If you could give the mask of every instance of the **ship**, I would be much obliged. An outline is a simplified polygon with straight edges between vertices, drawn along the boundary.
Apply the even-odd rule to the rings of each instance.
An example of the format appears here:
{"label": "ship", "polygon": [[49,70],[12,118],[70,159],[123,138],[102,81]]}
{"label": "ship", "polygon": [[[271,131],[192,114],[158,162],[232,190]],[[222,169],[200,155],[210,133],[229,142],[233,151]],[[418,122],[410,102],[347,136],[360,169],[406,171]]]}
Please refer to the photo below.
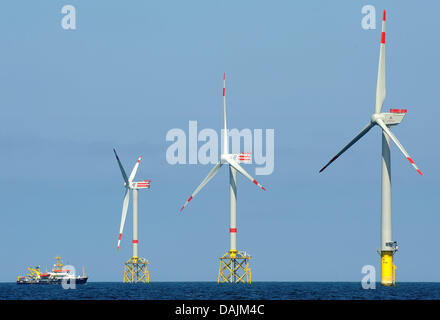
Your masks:
{"label": "ship", "polygon": [[85,275],[84,266],[83,267],[83,275],[76,275],[71,270],[64,268],[63,270],[63,264],[61,261],[61,257],[57,256],[56,258],[56,264],[54,264],[52,271],[48,272],[41,273],[40,266],[32,267],[28,267],[28,274],[25,276],[18,276],[17,280],[17,284],[63,284],[61,283],[70,284],[85,284],[89,278]]}

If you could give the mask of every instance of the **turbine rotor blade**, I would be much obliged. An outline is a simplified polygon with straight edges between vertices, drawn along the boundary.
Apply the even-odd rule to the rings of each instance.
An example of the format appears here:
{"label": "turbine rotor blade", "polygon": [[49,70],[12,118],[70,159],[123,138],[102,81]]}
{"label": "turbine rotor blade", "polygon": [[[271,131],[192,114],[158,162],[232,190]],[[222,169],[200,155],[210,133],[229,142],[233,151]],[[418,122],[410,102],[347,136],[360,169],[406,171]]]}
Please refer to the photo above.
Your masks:
{"label": "turbine rotor blade", "polygon": [[327,167],[341,155],[346,151],[354,144],[364,136],[375,124],[374,122],[371,122],[365,126],[356,137],[352,140],[337,154],[318,172],[320,172],[324,171]]}
{"label": "turbine rotor blade", "polygon": [[375,113],[380,113],[386,96],[386,89],[385,66],[385,29],[386,11],[384,11],[383,14],[382,28],[381,37],[380,50],[379,61],[378,72],[376,92]]}
{"label": "turbine rotor blade", "polygon": [[132,171],[128,179],[128,180],[130,184],[133,180],[135,176],[139,166],[140,162],[142,158],[142,156],[140,156],[137,161],[135,165],[132,170]]}
{"label": "turbine rotor blade", "polygon": [[227,159],[227,162],[235,169],[245,177],[265,191],[267,190],[257,181],[240,166],[239,163],[232,159]]}
{"label": "turbine rotor blade", "polygon": [[195,190],[188,199],[182,207],[181,207],[180,211],[182,211],[193,198],[210,180],[214,177],[222,165],[221,161],[220,163],[219,161],[208,174],[198,187]]}
{"label": "turbine rotor blade", "polygon": [[119,235],[118,237],[117,252],[118,252],[123,231],[127,213],[128,209],[129,201],[129,188],[126,188],[126,190],[123,202],[122,213],[120,227]]}
{"label": "turbine rotor blade", "polygon": [[129,182],[127,176],[123,167],[117,154],[115,149],[113,149],[115,155],[121,172],[124,180],[127,185],[129,184]]}
{"label": "turbine rotor blade", "polygon": [[226,95],[225,88],[225,74],[224,72],[223,89],[223,153],[227,154],[229,152],[228,143],[227,120],[226,122],[226,100],[225,93]]}
{"label": "turbine rotor blade", "polygon": [[376,122],[385,132],[392,140],[397,146],[407,159],[420,175],[423,175],[419,168],[417,166],[401,144],[396,137],[383,121],[382,119],[377,119]]}

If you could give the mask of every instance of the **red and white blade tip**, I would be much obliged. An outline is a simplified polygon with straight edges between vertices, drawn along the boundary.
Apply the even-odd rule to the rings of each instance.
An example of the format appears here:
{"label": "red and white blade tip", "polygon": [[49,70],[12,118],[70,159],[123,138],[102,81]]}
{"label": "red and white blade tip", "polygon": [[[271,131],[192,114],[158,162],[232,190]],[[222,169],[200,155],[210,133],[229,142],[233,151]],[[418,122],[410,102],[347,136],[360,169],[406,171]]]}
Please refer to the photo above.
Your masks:
{"label": "red and white blade tip", "polygon": [[386,10],[384,10],[383,13],[383,21],[386,21]]}
{"label": "red and white blade tip", "polygon": [[225,79],[225,72],[224,74],[224,81]]}
{"label": "red and white blade tip", "polygon": [[181,207],[180,212],[182,212],[185,207],[193,198],[193,196],[190,196],[186,203]]}
{"label": "red and white blade tip", "polygon": [[415,164],[411,157],[407,157],[408,160],[411,164],[422,177],[423,175],[421,171]]}
{"label": "red and white blade tip", "polygon": [[266,191],[266,189],[254,179],[253,182],[258,186],[265,191]]}
{"label": "red and white blade tip", "polygon": [[[385,44],[385,32],[381,32],[381,44]],[[383,16],[383,23],[385,23],[386,17],[386,12],[384,9]]]}
{"label": "red and white blade tip", "polygon": [[122,233],[119,233],[118,239],[117,252],[119,251],[119,247],[122,236]]}

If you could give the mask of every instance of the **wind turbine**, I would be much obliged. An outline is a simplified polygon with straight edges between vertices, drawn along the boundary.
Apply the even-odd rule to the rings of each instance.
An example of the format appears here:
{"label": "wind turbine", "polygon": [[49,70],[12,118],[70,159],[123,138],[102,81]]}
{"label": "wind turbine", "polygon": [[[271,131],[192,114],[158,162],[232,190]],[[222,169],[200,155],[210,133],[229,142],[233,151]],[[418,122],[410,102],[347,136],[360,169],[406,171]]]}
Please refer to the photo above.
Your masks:
{"label": "wind turbine", "polygon": [[385,75],[385,30],[386,12],[384,9],[383,16],[381,38],[376,94],[375,109],[368,123],[355,138],[351,141],[322,168],[319,172],[323,171],[334,161],[360,139],[373,127],[377,125],[381,128],[382,134],[382,190],[381,195],[382,199],[381,212],[381,247],[380,251],[381,259],[381,284],[385,286],[395,285],[395,266],[393,262],[393,256],[398,249],[397,242],[392,240],[391,188],[391,172],[390,149],[390,139],[394,142],[403,154],[421,176],[422,173],[399,141],[389,128],[398,124],[402,121],[407,111],[406,109],[390,109],[390,112],[381,112],[382,107],[386,96]]}
{"label": "wind turbine", "polygon": [[229,184],[230,196],[230,250],[220,258],[220,264],[218,278],[218,283],[229,282],[227,283],[251,282],[251,271],[249,267],[249,261],[251,257],[245,253],[238,251],[236,243],[237,235],[236,210],[237,192],[237,171],[252,182],[262,189],[266,190],[263,186],[241,167],[239,163],[250,163],[251,159],[250,153],[230,154],[229,152],[227,127],[226,122],[226,106],[225,75],[224,73],[223,86],[223,148],[220,161],[216,164],[201,183],[194,191],[181,208],[181,212],[195,196],[218,172],[223,165],[229,166],[229,176],[230,180]]}
{"label": "wind turbine", "polygon": [[146,259],[138,257],[138,189],[149,189],[151,180],[147,180],[136,182],[133,181],[139,166],[142,156],[140,156],[135,164],[129,177],[127,175],[117,154],[115,149],[113,149],[117,161],[124,181],[125,193],[122,210],[122,214],[118,239],[117,252],[118,252],[122,236],[130,199],[130,189],[133,196],[133,203],[132,207],[133,211],[133,237],[132,241],[133,251],[133,256],[125,264],[124,275],[123,282],[149,282],[149,272],[146,267],[149,263]]}

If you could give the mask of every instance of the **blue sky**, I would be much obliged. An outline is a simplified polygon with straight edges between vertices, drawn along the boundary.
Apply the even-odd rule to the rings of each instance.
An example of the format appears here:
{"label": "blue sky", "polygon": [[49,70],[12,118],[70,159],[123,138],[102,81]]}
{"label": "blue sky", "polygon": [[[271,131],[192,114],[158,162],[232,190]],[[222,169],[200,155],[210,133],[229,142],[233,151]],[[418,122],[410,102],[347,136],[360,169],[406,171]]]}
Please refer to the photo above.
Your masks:
{"label": "blue sky", "polygon": [[[131,212],[128,217],[120,251],[116,252],[124,185],[111,149],[115,146],[128,172],[140,154],[144,157],[136,177],[152,179],[152,190],[140,192],[140,255],[151,261],[151,281],[216,281],[219,258],[229,249],[229,212],[228,175],[225,167],[180,215],[180,207],[210,169],[210,165],[169,165],[166,161],[166,133],[174,127],[188,131],[188,120],[197,120],[199,128],[221,129],[221,92],[223,72],[227,72],[229,128],[273,128],[275,132],[275,169],[272,175],[256,177],[268,189],[265,193],[239,175],[238,182],[238,248],[252,254],[253,281],[360,281],[362,265],[375,265],[379,276],[380,216],[380,130],[375,128],[322,174],[317,171],[368,122],[374,106],[382,9],[387,9],[387,97],[383,110],[393,107],[408,108],[408,114],[394,132],[425,175],[421,178],[393,144],[392,149],[393,207],[393,237],[401,248],[395,257],[398,281],[440,281],[438,249],[440,217],[438,207],[438,98],[439,50],[438,39],[440,3],[432,1],[237,1],[102,1],[66,0],[62,1],[3,1],[0,5],[0,41],[2,48],[0,63],[0,168],[1,220],[0,281],[13,281],[31,265],[51,266],[57,254],[79,268],[84,264],[91,281],[121,281],[124,262],[131,256]],[[77,30],[68,31],[61,29],[61,8],[70,3],[77,9]],[[377,8],[377,30],[361,29],[361,8],[368,3]]]}

